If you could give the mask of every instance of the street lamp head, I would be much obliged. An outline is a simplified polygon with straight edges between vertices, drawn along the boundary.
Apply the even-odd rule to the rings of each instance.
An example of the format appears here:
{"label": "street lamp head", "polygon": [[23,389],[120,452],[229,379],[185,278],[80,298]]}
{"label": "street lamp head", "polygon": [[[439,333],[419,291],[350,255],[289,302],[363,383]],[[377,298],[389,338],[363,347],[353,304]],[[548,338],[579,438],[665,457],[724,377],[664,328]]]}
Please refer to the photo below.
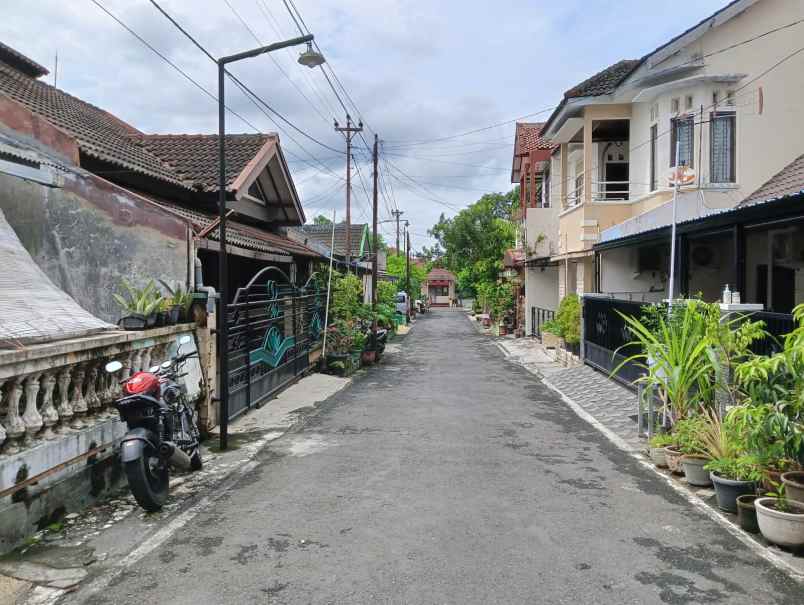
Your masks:
{"label": "street lamp head", "polygon": [[306,66],[312,69],[321,65],[325,62],[323,55],[312,48],[312,43],[308,42],[306,50],[299,55],[298,62],[300,64]]}

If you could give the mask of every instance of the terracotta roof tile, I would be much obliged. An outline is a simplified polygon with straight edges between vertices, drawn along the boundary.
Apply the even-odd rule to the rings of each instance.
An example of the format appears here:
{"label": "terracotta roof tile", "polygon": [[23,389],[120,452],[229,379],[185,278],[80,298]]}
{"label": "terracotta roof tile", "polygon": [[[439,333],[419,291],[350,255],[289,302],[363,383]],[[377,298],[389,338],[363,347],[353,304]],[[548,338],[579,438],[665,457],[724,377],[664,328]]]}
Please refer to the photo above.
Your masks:
{"label": "terracotta roof tile", "polygon": [[178,185],[183,184],[160,159],[131,139],[130,135],[142,133],[109,113],[43,82],[29,77],[4,63],[0,63],[0,93],[27,107],[31,111],[44,117],[51,123],[67,132],[75,138],[82,153],[142,174]]}
{"label": "terracotta roof tile", "polygon": [[739,204],[738,207],[742,207],[754,205],[760,203],[801,193],[804,189],[804,153],[785,167]]}
{"label": "terracotta roof tile", "polygon": [[[207,192],[218,191],[218,135],[180,134],[137,134],[128,137],[171,168],[177,177],[193,188]],[[231,184],[268,141],[276,139],[276,135],[258,134],[232,134],[226,136],[227,187]]]}
{"label": "terracotta roof tile", "polygon": [[[293,241],[279,234],[269,232],[252,226],[229,220],[227,224],[227,242],[232,245],[261,252],[320,258],[320,254],[301,244]],[[218,218],[213,214],[193,209],[159,198],[148,195],[149,199],[160,206],[191,222],[196,231],[200,231],[214,222]],[[220,241],[219,230],[216,226],[206,236],[209,240]]]}
{"label": "terracotta roof tile", "polygon": [[544,123],[528,123],[516,122],[516,146],[515,155],[522,155],[530,151],[539,150],[548,150],[552,149],[556,146],[540,136]]}
{"label": "terracotta roof tile", "polygon": [[448,280],[457,281],[456,276],[451,272],[445,269],[441,268],[435,267],[428,273],[427,278],[429,280]]}

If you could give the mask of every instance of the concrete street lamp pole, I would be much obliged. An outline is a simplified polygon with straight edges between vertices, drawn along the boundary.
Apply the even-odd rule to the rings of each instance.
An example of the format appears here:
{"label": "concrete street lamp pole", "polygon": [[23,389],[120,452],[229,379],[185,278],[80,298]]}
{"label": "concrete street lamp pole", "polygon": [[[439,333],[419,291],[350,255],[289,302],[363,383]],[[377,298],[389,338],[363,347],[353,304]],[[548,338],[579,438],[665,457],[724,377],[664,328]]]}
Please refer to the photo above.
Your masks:
{"label": "concrete street lamp pole", "polygon": [[307,43],[307,50],[301,54],[298,60],[300,64],[313,68],[323,64],[324,58],[320,53],[313,51],[311,44],[314,38],[312,34],[302,36],[218,59],[218,92],[219,144],[218,148],[219,164],[219,239],[220,243],[219,258],[219,302],[217,332],[218,374],[219,372],[218,392],[220,407],[220,449],[225,450],[228,446],[229,397],[228,388],[228,326],[227,307],[229,295],[226,229],[227,212],[226,207],[226,168],[225,145],[225,84],[226,66],[231,63],[281,49]]}

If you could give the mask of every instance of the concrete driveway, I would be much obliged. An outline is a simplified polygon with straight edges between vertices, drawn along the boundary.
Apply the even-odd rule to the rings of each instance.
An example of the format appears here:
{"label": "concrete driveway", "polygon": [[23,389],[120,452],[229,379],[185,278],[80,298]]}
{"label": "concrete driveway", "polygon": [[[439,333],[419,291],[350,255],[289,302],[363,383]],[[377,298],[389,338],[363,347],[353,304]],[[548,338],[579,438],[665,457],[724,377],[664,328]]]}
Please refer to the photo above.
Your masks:
{"label": "concrete driveway", "polygon": [[65,599],[69,603],[115,604],[168,603],[172,605],[245,603],[326,604],[714,603],[802,603],[802,588],[751,552],[573,414],[559,398],[521,368],[507,362],[491,341],[477,334],[461,312],[444,310],[422,316],[398,353],[356,379],[352,387],[336,395],[304,428],[286,435],[258,454],[260,464],[189,524],[94,595],[81,590]]}

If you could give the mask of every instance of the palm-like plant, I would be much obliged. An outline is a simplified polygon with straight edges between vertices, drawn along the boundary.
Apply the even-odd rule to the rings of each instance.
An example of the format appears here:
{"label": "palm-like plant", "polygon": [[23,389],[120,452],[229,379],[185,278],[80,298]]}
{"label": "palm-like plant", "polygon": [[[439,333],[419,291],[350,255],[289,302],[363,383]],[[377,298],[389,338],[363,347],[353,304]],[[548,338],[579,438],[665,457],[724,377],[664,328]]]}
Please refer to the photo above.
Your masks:
{"label": "palm-like plant", "polygon": [[659,315],[656,320],[656,326],[653,330],[635,317],[620,314],[635,339],[622,347],[637,347],[640,351],[629,356],[612,371],[613,376],[626,364],[631,363],[645,370],[645,374],[635,381],[657,389],[671,423],[686,417],[701,403],[708,403],[712,401],[713,371],[708,351],[711,341],[707,336],[702,317],[697,310],[697,305],[690,301],[671,321]]}
{"label": "palm-like plant", "polygon": [[163,301],[163,297],[159,293],[153,280],[151,280],[142,288],[135,288],[128,280],[124,279],[120,282],[124,290],[125,296],[115,293],[112,296],[119,306],[125,311],[129,313],[142,315],[146,316],[158,310]]}

